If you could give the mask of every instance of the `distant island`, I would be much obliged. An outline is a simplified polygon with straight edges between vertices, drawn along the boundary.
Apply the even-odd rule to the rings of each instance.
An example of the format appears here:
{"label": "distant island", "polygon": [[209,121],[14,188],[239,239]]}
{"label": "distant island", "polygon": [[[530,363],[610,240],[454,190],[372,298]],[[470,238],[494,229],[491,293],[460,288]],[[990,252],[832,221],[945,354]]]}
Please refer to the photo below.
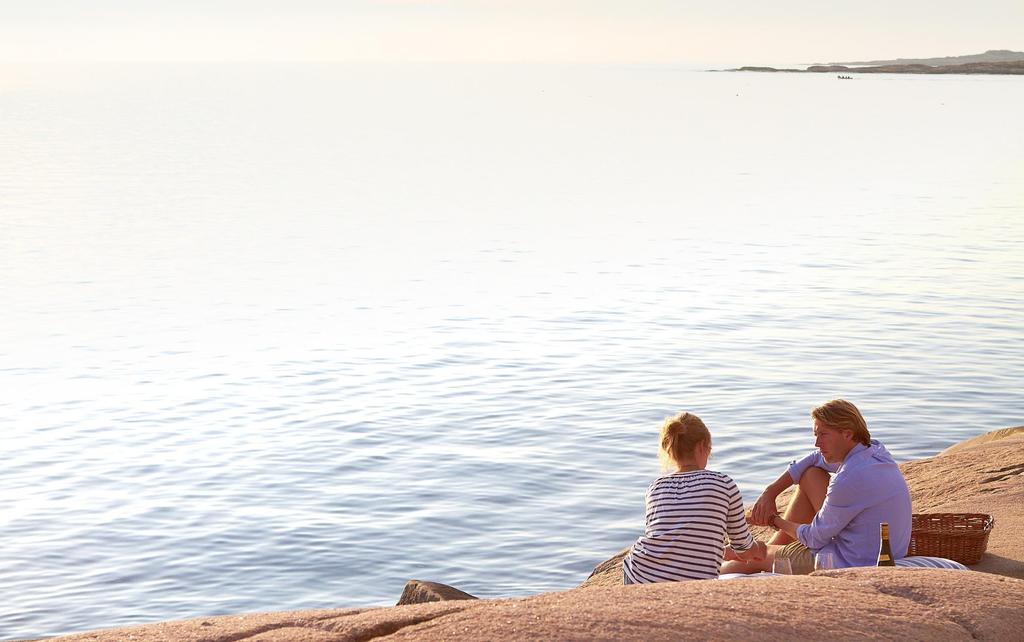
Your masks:
{"label": "distant island", "polygon": [[831,62],[827,65],[866,66],[903,65],[918,65],[941,66],[956,65],[972,63],[995,63],[1024,61],[1024,52],[1016,52],[1008,50],[990,50],[980,54],[940,57],[936,58],[880,60],[857,62]]}
{"label": "distant island", "polygon": [[1007,50],[990,50],[980,54],[936,58],[914,59],[903,59],[821,64],[811,65],[805,69],[785,68],[777,68],[762,66],[746,66],[728,71],[782,72],[795,73],[899,73],[922,74],[999,74],[1024,75],[1024,53]]}

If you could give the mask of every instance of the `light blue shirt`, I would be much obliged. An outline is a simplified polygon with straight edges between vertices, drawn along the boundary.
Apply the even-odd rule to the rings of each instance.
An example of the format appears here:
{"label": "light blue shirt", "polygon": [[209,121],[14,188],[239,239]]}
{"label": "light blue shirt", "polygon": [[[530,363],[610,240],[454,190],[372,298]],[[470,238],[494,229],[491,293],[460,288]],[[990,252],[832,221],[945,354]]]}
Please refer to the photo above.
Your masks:
{"label": "light blue shirt", "polygon": [[908,487],[896,462],[880,442],[871,439],[870,445],[855,444],[841,464],[828,464],[817,450],[800,460],[791,463],[788,470],[795,484],[808,468],[814,466],[833,473],[822,508],[810,524],[800,525],[797,530],[798,539],[813,552],[834,552],[837,567],[868,566],[875,565],[880,545],[879,524],[884,521],[889,524],[891,553],[895,559],[905,557],[910,543],[912,509]]}

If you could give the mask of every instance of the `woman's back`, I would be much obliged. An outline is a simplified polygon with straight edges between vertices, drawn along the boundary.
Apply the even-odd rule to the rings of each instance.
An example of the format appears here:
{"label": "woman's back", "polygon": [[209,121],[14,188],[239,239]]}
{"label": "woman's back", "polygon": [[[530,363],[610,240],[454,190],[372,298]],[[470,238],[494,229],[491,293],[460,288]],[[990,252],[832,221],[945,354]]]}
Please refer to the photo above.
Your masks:
{"label": "woman's back", "polygon": [[645,533],[640,537],[624,560],[624,575],[626,584],[695,579],[717,578],[724,553],[724,540],[727,535],[737,550],[748,549],[753,543],[744,516],[742,498],[734,481],[724,473],[701,469],[664,475],[653,482],[648,489]]}

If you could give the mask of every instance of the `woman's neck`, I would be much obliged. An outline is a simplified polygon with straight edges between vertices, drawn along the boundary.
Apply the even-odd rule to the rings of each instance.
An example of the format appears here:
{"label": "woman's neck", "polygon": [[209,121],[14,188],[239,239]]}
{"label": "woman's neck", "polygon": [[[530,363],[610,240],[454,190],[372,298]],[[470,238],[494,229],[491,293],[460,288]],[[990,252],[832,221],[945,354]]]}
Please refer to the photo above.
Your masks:
{"label": "woman's neck", "polygon": [[698,470],[703,468],[694,462],[683,462],[677,464],[677,472],[690,472]]}

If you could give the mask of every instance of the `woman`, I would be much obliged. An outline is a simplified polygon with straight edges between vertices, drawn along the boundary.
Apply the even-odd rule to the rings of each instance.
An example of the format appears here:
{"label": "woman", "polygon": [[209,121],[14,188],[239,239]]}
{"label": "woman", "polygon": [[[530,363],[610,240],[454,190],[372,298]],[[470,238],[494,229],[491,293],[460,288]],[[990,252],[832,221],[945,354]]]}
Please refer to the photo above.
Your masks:
{"label": "woman", "polygon": [[661,429],[660,456],[666,467],[676,471],[657,478],[649,487],[646,498],[646,529],[623,560],[624,584],[717,578],[726,550],[724,540],[727,535],[732,546],[727,556],[744,560],[759,560],[765,557],[765,543],[753,540],[748,529],[741,496],[735,482],[727,475],[706,469],[711,450],[711,434],[698,416],[685,412],[665,419]]}

